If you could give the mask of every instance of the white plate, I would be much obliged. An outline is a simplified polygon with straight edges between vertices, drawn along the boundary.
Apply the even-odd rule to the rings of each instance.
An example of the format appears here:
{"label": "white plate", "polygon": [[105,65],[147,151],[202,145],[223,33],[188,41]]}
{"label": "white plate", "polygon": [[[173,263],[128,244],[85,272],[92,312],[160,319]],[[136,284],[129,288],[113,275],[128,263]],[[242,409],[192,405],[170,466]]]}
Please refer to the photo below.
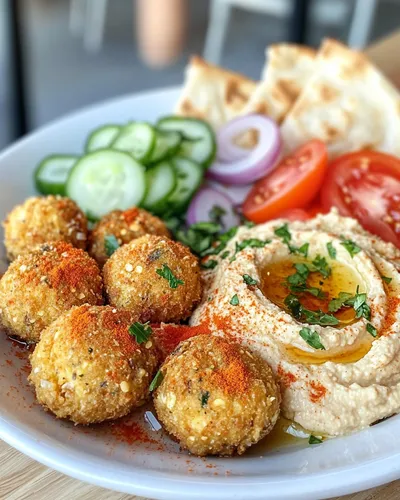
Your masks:
{"label": "white plate", "polygon": [[[260,457],[253,452],[233,459],[197,459],[179,451],[178,447],[163,435],[151,430],[140,412],[135,417],[142,427],[147,429],[154,442],[129,444],[118,439],[108,426],[89,428],[75,427],[66,422],[58,421],[35,404],[32,390],[26,383],[26,362],[22,358],[22,350],[0,335],[0,437],[18,450],[51,467],[79,479],[123,492],[163,499],[219,499],[304,499],[325,498],[368,488],[400,477],[400,451],[399,447],[400,417],[394,417],[355,435],[326,442],[319,446],[283,449]],[[120,98],[88,109],[51,124],[14,145],[0,156],[0,220],[15,205],[33,193],[32,170],[41,158],[50,153],[80,153],[89,131],[99,125],[136,119],[154,121],[160,116],[170,113],[178,94],[178,88]],[[0,257],[4,259],[4,249],[0,248]]]}

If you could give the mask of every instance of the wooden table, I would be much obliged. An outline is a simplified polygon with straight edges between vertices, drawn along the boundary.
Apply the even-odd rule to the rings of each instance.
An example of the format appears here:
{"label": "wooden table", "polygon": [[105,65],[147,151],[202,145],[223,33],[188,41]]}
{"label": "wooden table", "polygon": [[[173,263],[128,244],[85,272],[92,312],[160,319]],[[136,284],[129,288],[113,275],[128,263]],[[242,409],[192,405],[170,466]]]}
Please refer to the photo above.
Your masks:
{"label": "wooden table", "polygon": [[[55,500],[126,500],[130,499],[145,500],[141,497],[136,497],[125,494],[114,492],[73,479],[46,467],[23,455],[0,440],[0,500]],[[400,496],[400,480],[368,491],[342,497],[341,500],[398,500]]]}

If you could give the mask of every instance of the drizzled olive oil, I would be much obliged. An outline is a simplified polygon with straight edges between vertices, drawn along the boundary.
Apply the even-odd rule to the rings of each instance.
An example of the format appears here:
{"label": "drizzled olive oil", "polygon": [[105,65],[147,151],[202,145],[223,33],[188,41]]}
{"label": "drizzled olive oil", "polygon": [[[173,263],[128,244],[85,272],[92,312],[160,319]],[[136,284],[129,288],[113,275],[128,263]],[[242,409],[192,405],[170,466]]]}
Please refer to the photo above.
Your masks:
{"label": "drizzled olive oil", "polygon": [[[316,297],[309,293],[294,293],[298,297],[303,307],[312,311],[316,311],[320,310],[326,313],[329,313],[329,304],[332,299],[338,297],[340,292],[347,292],[355,295],[358,286],[361,293],[362,291],[362,285],[359,278],[351,268],[335,261],[330,261],[331,272],[329,276],[325,278],[318,272],[310,272],[307,281],[307,286],[320,289],[323,294],[323,297]],[[312,264],[304,259],[287,259],[269,264],[262,269],[261,276],[261,289],[264,295],[275,304],[290,313],[289,309],[285,304],[285,299],[291,292],[287,283],[287,277],[297,272],[293,265],[297,263]],[[339,320],[338,328],[354,323],[357,319],[353,307],[347,307],[331,313]]]}

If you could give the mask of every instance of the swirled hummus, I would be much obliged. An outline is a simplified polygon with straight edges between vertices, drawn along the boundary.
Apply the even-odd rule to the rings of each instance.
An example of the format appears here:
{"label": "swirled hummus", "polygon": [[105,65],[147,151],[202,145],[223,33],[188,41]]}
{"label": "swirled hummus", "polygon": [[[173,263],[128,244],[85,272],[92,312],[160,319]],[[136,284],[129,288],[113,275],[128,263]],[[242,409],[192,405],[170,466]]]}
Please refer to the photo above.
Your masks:
{"label": "swirled hummus", "polygon": [[202,301],[192,316],[191,325],[205,324],[212,331],[222,331],[259,352],[272,368],[281,384],[283,416],[314,432],[329,436],[341,435],[353,432],[400,411],[400,250],[366,231],[353,219],[339,216],[334,210],[309,221],[295,222],[276,220],[250,228],[243,226],[218,254],[207,258],[217,262],[213,268],[204,271],[205,288]]}

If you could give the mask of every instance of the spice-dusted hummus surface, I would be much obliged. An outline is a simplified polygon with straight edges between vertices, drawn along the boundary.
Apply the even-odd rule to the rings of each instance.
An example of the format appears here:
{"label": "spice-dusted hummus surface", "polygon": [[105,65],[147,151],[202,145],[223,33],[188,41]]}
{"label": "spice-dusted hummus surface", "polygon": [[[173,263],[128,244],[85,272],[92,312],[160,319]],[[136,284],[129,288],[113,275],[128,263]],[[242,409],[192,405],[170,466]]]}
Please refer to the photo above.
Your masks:
{"label": "spice-dusted hummus surface", "polygon": [[276,220],[254,227],[241,227],[220,254],[208,258],[219,262],[213,269],[204,271],[205,288],[202,301],[191,318],[191,325],[203,325],[215,332],[222,330],[259,353],[271,365],[282,387],[282,415],[312,431],[329,437],[353,432],[400,411],[400,278],[397,270],[400,266],[400,250],[367,232],[353,219],[342,217],[334,210],[329,213],[304,222],[288,222]]}

